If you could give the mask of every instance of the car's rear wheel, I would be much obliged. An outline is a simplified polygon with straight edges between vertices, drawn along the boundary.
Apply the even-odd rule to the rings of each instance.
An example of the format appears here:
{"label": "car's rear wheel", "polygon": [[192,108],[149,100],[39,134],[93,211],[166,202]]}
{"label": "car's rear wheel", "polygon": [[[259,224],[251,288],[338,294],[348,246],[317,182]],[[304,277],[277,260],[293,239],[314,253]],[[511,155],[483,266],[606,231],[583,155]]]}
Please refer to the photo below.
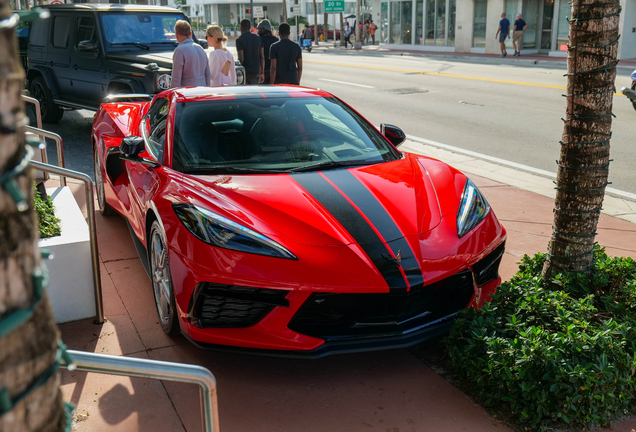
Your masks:
{"label": "car's rear wheel", "polygon": [[170,335],[178,335],[180,330],[178,320],[169,264],[169,260],[163,233],[160,224],[156,221],[154,221],[151,228],[148,245],[149,249],[149,257],[152,283],[156,307],[160,323],[164,332]]}
{"label": "car's rear wheel", "polygon": [[57,123],[62,117],[65,111],[59,105],[55,104],[52,94],[45,81],[40,75],[32,80],[29,89],[30,94],[33,98],[37,99],[40,104],[40,108],[42,120],[45,123]]}
{"label": "car's rear wheel", "polygon": [[94,148],[94,162],[95,184],[98,201],[99,211],[102,215],[107,216],[111,216],[116,213],[112,207],[106,202],[105,195],[103,176],[101,165],[101,161],[99,156],[99,152],[97,148]]}
{"label": "car's rear wheel", "polygon": [[[636,91],[636,82],[635,80],[632,84],[631,89],[635,91]],[[636,101],[632,101],[633,106],[636,111]]]}

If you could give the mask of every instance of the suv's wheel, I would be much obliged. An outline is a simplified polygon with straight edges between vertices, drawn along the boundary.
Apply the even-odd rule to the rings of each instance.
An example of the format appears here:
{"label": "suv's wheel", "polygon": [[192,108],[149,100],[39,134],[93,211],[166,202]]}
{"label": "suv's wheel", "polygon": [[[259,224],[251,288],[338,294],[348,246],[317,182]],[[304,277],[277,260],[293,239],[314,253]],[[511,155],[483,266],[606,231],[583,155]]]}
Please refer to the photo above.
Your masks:
{"label": "suv's wheel", "polygon": [[154,221],[151,228],[148,245],[151,276],[156,307],[160,323],[164,332],[170,335],[177,335],[180,331],[169,264],[168,255],[165,244],[166,244],[161,228],[158,222]]}
{"label": "suv's wheel", "polygon": [[33,97],[39,101],[42,119],[43,122],[48,123],[56,123],[61,119],[64,113],[63,109],[58,105],[54,103],[52,94],[45,81],[40,75],[31,81],[29,90],[32,97]]}
{"label": "suv's wheel", "polygon": [[98,199],[98,204],[100,213],[105,216],[111,216],[116,213],[112,207],[106,202],[105,197],[104,185],[103,178],[103,174],[98,150],[94,147],[94,163],[95,181],[96,191]]}

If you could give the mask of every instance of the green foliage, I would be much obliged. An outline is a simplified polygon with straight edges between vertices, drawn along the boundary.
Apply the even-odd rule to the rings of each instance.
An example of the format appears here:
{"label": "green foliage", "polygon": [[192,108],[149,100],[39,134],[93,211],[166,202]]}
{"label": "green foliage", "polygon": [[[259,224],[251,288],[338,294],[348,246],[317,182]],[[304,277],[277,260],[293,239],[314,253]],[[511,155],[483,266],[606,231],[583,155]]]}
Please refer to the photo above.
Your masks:
{"label": "green foliage", "polygon": [[490,303],[478,310],[472,308],[462,312],[446,342],[452,368],[459,378],[485,406],[499,406],[524,427],[542,430],[561,424],[582,428],[607,424],[614,416],[628,412],[636,406],[636,262],[630,258],[609,258],[603,249],[596,247],[594,269],[587,274],[558,274],[549,288],[540,275],[546,255],[524,256],[519,271],[512,280],[501,285]]}
{"label": "green foliage", "polygon": [[34,208],[37,214],[39,223],[39,237],[43,239],[58,236],[61,234],[60,221],[56,216],[55,218],[53,203],[48,197],[44,201],[40,196],[34,184]]}

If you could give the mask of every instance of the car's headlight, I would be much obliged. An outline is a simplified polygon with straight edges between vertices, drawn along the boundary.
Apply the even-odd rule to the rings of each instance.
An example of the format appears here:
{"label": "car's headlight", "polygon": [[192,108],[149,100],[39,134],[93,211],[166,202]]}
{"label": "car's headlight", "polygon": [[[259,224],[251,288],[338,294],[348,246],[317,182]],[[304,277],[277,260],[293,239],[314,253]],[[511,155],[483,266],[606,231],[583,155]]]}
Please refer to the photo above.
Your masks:
{"label": "car's headlight", "polygon": [[257,232],[210,211],[195,205],[187,204],[174,204],[173,208],[179,218],[189,231],[203,242],[219,247],[242,252],[295,260],[299,259],[280,244]]}
{"label": "car's headlight", "polygon": [[236,70],[237,81],[237,85],[242,85],[244,82],[244,70],[241,68]]}
{"label": "car's headlight", "polygon": [[169,74],[161,74],[156,77],[156,87],[161,90],[165,90],[170,89],[171,85],[171,75]]}
{"label": "car's headlight", "polygon": [[462,195],[457,217],[457,225],[458,237],[461,238],[483,220],[488,214],[490,210],[490,206],[485,198],[479,190],[470,179],[467,179]]}

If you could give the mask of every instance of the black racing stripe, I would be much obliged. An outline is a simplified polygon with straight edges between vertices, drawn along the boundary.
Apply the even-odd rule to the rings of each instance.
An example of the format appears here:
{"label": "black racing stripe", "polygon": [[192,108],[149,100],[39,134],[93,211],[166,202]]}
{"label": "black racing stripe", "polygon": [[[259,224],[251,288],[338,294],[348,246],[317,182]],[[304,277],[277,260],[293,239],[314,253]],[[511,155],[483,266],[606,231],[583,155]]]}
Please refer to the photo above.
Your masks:
{"label": "black racing stripe", "polygon": [[382,275],[392,292],[406,290],[407,286],[404,278],[398,267],[392,262],[382,257],[390,255],[388,249],[369,224],[342,194],[338,191],[317,172],[292,174],[292,178],[296,181],[334,217],[348,232],[360,246],[371,260]]}
{"label": "black racing stripe", "polygon": [[417,258],[409,244],[395,222],[384,208],[367,188],[348,170],[335,170],[322,173],[342,191],[360,210],[369,220],[389,245],[395,256],[400,250],[402,254],[402,259],[401,264],[411,286],[422,284],[423,280],[422,272]]}

